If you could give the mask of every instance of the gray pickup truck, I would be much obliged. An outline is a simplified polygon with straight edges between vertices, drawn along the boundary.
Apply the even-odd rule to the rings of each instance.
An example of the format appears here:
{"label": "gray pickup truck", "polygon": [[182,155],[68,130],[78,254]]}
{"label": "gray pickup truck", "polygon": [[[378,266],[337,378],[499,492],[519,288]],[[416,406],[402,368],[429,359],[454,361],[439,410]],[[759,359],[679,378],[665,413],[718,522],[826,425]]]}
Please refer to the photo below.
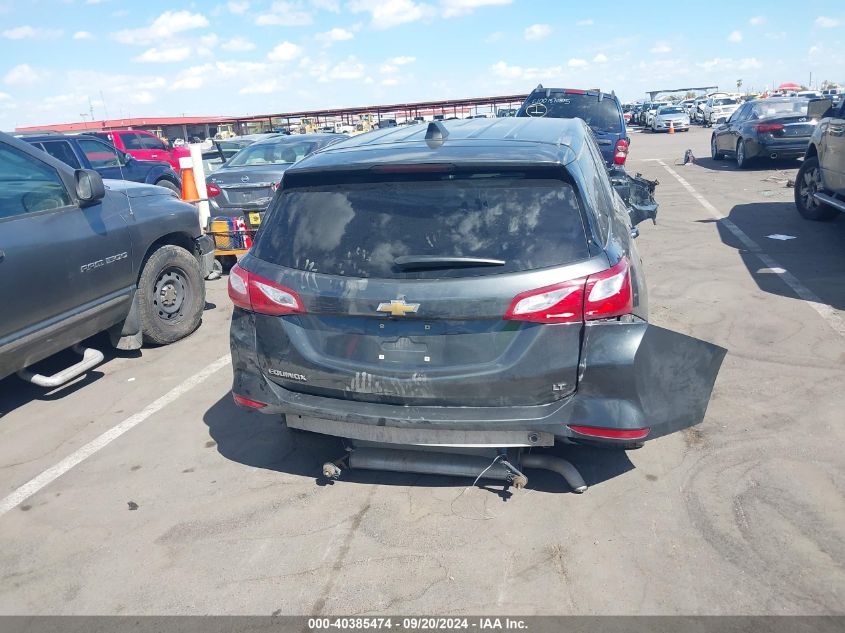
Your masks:
{"label": "gray pickup truck", "polygon": [[794,192],[797,209],[804,218],[819,221],[831,220],[845,210],[845,98],[833,106],[827,98],[810,102],[808,118],[817,112],[822,117],[813,133],[801,167],[797,176]]}
{"label": "gray pickup truck", "polygon": [[[108,331],[113,345],[121,349],[139,349],[143,343],[168,344],[187,336],[198,327],[205,304],[204,278],[213,264],[213,241],[201,233],[196,208],[177,199],[172,191],[161,187],[116,180],[104,181],[95,170],[74,169],[27,143],[0,133],[0,341],[0,379],[16,372],[23,378],[44,387],[55,387],[85,372],[104,358],[100,351],[78,347],[80,342],[99,332]],[[52,376],[36,375],[26,368],[70,346],[83,356],[80,362]]]}

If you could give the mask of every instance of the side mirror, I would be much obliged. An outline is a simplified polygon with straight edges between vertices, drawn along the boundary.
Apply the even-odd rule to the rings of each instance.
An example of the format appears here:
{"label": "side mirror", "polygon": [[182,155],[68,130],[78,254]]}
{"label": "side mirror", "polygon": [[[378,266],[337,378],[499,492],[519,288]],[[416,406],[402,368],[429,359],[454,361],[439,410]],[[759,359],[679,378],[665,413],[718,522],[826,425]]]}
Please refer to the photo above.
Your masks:
{"label": "side mirror", "polygon": [[826,97],[822,99],[813,99],[809,101],[808,107],[807,118],[811,120],[825,118],[826,116],[830,116],[830,111],[832,108],[832,101]]}
{"label": "side mirror", "polygon": [[86,207],[97,203],[105,197],[105,189],[103,181],[100,175],[96,171],[87,169],[80,169],[75,171],[76,192],[80,207]]}

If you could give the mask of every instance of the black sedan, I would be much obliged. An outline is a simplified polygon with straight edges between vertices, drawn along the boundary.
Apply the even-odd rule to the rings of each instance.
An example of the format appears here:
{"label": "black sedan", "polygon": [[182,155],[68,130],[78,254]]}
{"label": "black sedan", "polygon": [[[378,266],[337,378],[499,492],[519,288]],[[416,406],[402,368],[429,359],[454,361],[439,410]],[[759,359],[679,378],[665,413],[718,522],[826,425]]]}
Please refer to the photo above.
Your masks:
{"label": "black sedan", "polygon": [[807,111],[809,100],[802,98],[769,98],[745,103],[724,123],[715,128],[711,137],[711,157],[715,160],[731,157],[735,158],[738,168],[746,168],[752,160],[758,158],[789,158],[796,159],[803,156],[807,148],[816,123],[808,117]]}

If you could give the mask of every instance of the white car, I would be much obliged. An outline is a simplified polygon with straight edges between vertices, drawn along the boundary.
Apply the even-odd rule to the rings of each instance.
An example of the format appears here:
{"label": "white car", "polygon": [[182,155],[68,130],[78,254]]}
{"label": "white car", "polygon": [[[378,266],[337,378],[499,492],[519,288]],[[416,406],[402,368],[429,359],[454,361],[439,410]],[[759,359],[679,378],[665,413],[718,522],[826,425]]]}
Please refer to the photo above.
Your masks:
{"label": "white car", "polygon": [[711,125],[715,123],[724,122],[740,107],[741,103],[736,99],[732,97],[710,97],[705,103],[701,110],[704,123]]}
{"label": "white car", "polygon": [[655,102],[647,111],[645,117],[645,123],[647,127],[650,127],[657,112],[661,105]]}
{"label": "white car", "polygon": [[690,120],[684,108],[679,105],[666,105],[659,108],[652,120],[651,127],[652,132],[667,132],[671,129],[678,131],[688,131],[690,126]]}

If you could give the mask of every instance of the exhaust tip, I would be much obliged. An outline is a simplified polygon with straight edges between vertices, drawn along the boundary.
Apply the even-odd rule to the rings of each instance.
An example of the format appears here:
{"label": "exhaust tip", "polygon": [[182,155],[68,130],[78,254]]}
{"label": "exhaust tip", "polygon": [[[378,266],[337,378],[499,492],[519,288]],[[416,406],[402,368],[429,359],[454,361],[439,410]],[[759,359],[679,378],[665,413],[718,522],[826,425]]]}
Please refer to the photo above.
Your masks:
{"label": "exhaust tip", "polygon": [[776,153],[771,153],[770,156],[771,159],[776,159],[778,158],[778,154]]}

